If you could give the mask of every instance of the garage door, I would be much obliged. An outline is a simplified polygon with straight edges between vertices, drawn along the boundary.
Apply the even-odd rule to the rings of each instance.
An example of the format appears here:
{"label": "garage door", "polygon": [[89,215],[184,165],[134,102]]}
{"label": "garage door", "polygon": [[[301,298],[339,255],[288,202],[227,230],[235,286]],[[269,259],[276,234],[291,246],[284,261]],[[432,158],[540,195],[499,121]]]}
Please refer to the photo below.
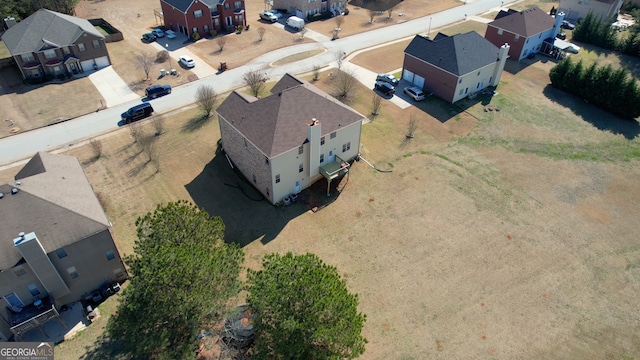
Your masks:
{"label": "garage door", "polygon": [[414,74],[414,73],[408,70],[404,69],[403,75],[402,79],[406,81],[411,83],[413,82]]}
{"label": "garage door", "polygon": [[413,80],[413,84],[418,87],[422,89],[423,87],[424,89],[424,84],[425,80],[424,78],[418,75],[415,75]]}
{"label": "garage door", "polygon": [[97,65],[99,69],[106,67],[110,65],[109,60],[107,56],[103,56],[105,57],[96,58],[95,60]]}

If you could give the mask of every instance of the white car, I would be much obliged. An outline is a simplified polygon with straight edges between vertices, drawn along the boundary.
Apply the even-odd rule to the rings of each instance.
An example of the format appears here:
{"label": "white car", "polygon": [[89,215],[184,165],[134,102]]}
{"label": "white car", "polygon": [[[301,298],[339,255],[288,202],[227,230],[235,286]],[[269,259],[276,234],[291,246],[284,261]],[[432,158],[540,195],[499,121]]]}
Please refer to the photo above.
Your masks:
{"label": "white car", "polygon": [[273,13],[267,11],[259,13],[260,19],[274,23],[277,22],[278,18]]}
{"label": "white car", "polygon": [[191,57],[184,55],[179,58],[179,63],[188,68],[192,68],[195,66],[195,62],[194,61]]}

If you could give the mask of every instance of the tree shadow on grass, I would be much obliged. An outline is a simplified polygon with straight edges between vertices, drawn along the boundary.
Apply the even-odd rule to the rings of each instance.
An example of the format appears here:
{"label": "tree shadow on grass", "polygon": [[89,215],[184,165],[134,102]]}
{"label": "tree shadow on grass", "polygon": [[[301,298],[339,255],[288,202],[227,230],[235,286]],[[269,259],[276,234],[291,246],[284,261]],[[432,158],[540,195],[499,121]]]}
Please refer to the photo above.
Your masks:
{"label": "tree shadow on grass", "polygon": [[104,335],[100,335],[90,347],[85,347],[85,353],[78,358],[81,360],[109,360],[130,359],[132,354],[123,349],[127,346],[120,341],[115,341]]}
{"label": "tree shadow on grass", "polygon": [[623,119],[600,108],[586,103],[580,98],[557,89],[548,84],[543,90],[543,94],[552,101],[571,110],[575,114],[591,124],[600,130],[607,131],[612,133],[621,135],[630,140],[636,138],[640,132],[640,123],[634,119]]}
{"label": "tree shadow on grass", "polygon": [[186,133],[190,133],[194,132],[198,130],[208,123],[212,118],[212,116],[201,115],[201,116],[194,117],[189,120],[182,126],[181,131],[181,132]]}

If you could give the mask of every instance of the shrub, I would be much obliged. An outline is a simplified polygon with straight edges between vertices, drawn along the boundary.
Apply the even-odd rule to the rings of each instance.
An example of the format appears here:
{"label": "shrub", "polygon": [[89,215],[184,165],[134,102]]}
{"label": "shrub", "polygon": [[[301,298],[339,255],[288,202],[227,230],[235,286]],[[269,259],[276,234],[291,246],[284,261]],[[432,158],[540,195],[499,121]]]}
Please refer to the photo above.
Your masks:
{"label": "shrub", "polygon": [[321,12],[323,13],[319,13],[307,16],[307,22],[311,22],[320,20],[324,20],[329,18],[331,17],[331,13],[329,12]]}
{"label": "shrub", "polygon": [[241,25],[237,27],[237,32],[240,33],[243,31],[243,26]]}
{"label": "shrub", "polygon": [[192,35],[192,39],[196,41],[200,39],[201,37],[199,33],[195,32]]}
{"label": "shrub", "polygon": [[211,29],[213,30],[209,30],[211,31],[209,32],[212,37],[215,37],[217,35],[217,31],[215,29]]}
{"label": "shrub", "polygon": [[157,53],[155,62],[158,63],[162,63],[166,61],[169,57],[169,54],[167,50],[161,50]]}

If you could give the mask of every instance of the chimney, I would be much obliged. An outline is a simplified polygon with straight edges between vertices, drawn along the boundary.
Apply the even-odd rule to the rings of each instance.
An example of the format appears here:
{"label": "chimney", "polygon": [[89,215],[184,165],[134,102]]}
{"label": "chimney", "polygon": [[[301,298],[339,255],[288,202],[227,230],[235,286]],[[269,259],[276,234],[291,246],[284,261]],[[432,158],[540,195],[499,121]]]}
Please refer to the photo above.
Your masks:
{"label": "chimney", "polygon": [[562,22],[565,18],[565,13],[563,12],[557,12],[555,16],[555,21],[553,31],[550,38],[555,39],[557,34],[560,32]]}
{"label": "chimney", "polygon": [[498,86],[503,70],[507,60],[510,46],[506,43],[500,47],[499,52],[498,59],[498,63],[495,69],[491,86]]}
{"label": "chimney", "polygon": [[320,149],[321,127],[320,121],[314,118],[308,123],[307,133],[307,137],[309,141],[309,174],[311,178],[316,177],[319,173],[320,160],[319,158],[321,151]]}
{"label": "chimney", "polygon": [[7,29],[8,29],[12,27],[17,24],[17,23],[14,17],[8,17],[4,19],[5,27]]}

